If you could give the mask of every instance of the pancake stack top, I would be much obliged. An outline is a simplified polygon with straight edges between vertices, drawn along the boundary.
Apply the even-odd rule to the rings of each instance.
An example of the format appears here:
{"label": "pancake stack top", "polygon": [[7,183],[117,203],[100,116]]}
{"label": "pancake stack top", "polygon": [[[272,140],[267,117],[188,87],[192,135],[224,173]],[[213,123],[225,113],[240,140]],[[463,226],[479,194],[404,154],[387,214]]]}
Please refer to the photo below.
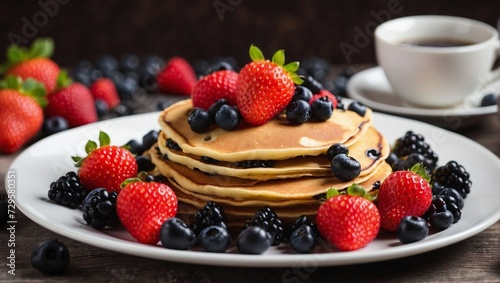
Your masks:
{"label": "pancake stack top", "polygon": [[[228,131],[215,127],[204,133],[193,132],[186,121],[193,108],[192,101],[188,99],[172,105],[161,112],[158,120],[161,127],[158,143],[149,151],[160,174],[167,178],[175,191],[180,202],[180,212],[191,215],[210,201],[214,201],[224,208],[230,223],[241,223],[241,220],[250,218],[256,211],[264,206],[271,206],[283,220],[292,220],[302,215],[315,215],[322,197],[329,188],[344,189],[355,182],[369,191],[372,190],[374,182],[381,180],[390,173],[391,168],[385,161],[391,150],[384,136],[372,126],[372,112],[368,108],[364,117],[352,111],[337,109],[331,118],[323,122],[310,122],[299,125],[293,125],[280,116],[261,126],[240,125],[236,130]],[[330,163],[325,154],[330,146],[341,142],[349,148],[349,155],[361,164],[361,172],[355,180],[345,181],[336,178],[332,173]]]}

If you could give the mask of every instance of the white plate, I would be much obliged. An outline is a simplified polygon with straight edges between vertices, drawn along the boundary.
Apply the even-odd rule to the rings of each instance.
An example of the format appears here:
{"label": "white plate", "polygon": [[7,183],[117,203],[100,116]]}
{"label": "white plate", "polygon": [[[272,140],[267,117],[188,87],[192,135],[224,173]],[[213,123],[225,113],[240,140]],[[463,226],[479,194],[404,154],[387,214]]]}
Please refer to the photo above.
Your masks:
{"label": "white plate", "polygon": [[452,130],[456,130],[470,126],[479,121],[483,117],[497,112],[497,105],[483,107],[479,107],[481,99],[487,93],[500,93],[500,80],[491,81],[483,86],[474,94],[468,97],[464,103],[455,107],[442,109],[422,108],[410,105],[402,100],[394,91],[390,85],[381,67],[373,67],[359,72],[350,79],[347,86],[348,95],[352,98],[362,103],[376,111],[424,121],[432,124]]}
{"label": "white plate", "polygon": [[389,140],[393,141],[410,129],[423,134],[438,154],[442,163],[454,159],[465,165],[472,177],[473,184],[472,191],[466,199],[466,205],[463,211],[463,218],[456,224],[444,231],[429,236],[421,242],[401,246],[395,236],[386,234],[380,236],[365,248],[350,252],[339,252],[326,245],[319,246],[317,252],[310,254],[295,254],[282,245],[272,248],[262,255],[250,255],[238,254],[234,249],[226,253],[218,254],[196,251],[183,251],[169,250],[162,247],[142,244],[138,243],[121,227],[100,231],[87,227],[83,222],[80,210],[73,210],[51,203],[47,198],[48,187],[51,182],[74,168],[70,156],[82,152],[85,143],[89,138],[96,139],[100,129],[110,134],[112,144],[121,145],[133,138],[137,139],[152,129],[159,129],[157,122],[158,113],[150,113],[104,121],[69,130],[46,138],[36,143],[20,154],[9,168],[16,172],[17,179],[16,198],[19,210],[35,222],[54,232],[81,242],[104,249],[149,258],[187,263],[230,266],[262,267],[297,266],[311,267],[331,265],[343,265],[379,261],[409,256],[437,249],[461,241],[485,230],[500,219],[500,190],[494,186],[500,167],[500,160],[492,153],[480,145],[454,133],[416,121],[375,113],[374,123]]}

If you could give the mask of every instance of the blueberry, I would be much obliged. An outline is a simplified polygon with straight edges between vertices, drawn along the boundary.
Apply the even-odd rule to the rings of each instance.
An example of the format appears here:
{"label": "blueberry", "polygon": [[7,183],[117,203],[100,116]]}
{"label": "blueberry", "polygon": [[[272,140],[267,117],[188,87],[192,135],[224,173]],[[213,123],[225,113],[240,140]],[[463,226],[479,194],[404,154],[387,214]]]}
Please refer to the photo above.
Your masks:
{"label": "blueberry", "polygon": [[162,111],[171,105],[171,102],[170,102],[166,100],[161,100],[157,102],[156,109],[160,111]]}
{"label": "blueberry", "polygon": [[355,159],[345,154],[338,154],[332,159],[331,164],[331,169],[334,176],[343,181],[348,181],[353,180],[358,177],[361,171],[361,166],[359,162]]}
{"label": "blueberry", "polygon": [[233,70],[233,66],[228,62],[224,61],[220,61],[211,66],[211,71],[214,72],[224,70]]}
{"label": "blueberry", "polygon": [[428,236],[429,228],[426,220],[420,217],[414,216],[405,216],[400,222],[397,231],[397,235],[400,242],[404,244],[416,242],[424,239]]}
{"label": "blueberry", "polygon": [[166,220],[162,225],[160,231],[160,240],[162,244],[165,248],[180,250],[188,250],[194,245],[196,240],[196,236],[192,230],[181,219],[174,217]]}
{"label": "blueberry", "polygon": [[119,117],[127,116],[133,114],[133,110],[131,106],[127,104],[121,103],[120,104],[116,106],[113,110],[113,113]]}
{"label": "blueberry", "polygon": [[149,149],[150,148],[157,142],[158,138],[159,132],[155,130],[152,130],[143,136],[142,140],[142,144],[145,149]]}
{"label": "blueberry", "polygon": [[332,102],[326,96],[322,96],[311,103],[311,113],[313,118],[319,121],[325,121],[329,119],[332,116],[334,109]]}
{"label": "blueberry", "polygon": [[105,115],[110,111],[109,106],[107,102],[101,99],[95,99],[94,103],[95,105],[96,110],[99,117],[101,117]]}
{"label": "blueberry", "polygon": [[149,172],[147,171],[152,171],[155,167],[150,158],[148,158],[148,157],[141,155],[135,157],[138,166],[138,170],[139,172],[144,171]]}
{"label": "blueberry", "polygon": [[337,94],[343,97],[347,97],[347,84],[349,79],[346,76],[340,75],[336,77],[335,76],[334,82],[337,92]]}
{"label": "blueberry", "polygon": [[141,143],[139,141],[135,140],[129,140],[125,145],[129,147],[129,151],[133,154],[141,155],[145,150],[145,149]]}
{"label": "blueberry", "polygon": [[211,116],[211,117],[215,117],[215,115],[223,105],[229,105],[229,101],[227,99],[221,98],[223,99],[219,99],[212,104],[209,108],[208,111]]}
{"label": "blueberry", "polygon": [[42,272],[46,274],[55,274],[62,273],[66,269],[69,264],[70,256],[68,249],[65,245],[57,240],[46,240],[33,250],[31,257],[31,263],[33,267]]}
{"label": "blueberry", "polygon": [[[211,66],[211,70],[214,71],[218,70],[222,70],[225,68],[228,70],[236,70],[238,69],[237,64],[238,66],[237,61],[234,57],[228,56],[222,56],[218,57],[215,57],[212,61]],[[222,69],[219,68],[223,67],[222,68]]]}
{"label": "blueberry", "polygon": [[43,133],[48,136],[68,129],[69,125],[66,119],[60,116],[54,116],[44,120],[42,128]]}
{"label": "blueberry", "polygon": [[425,162],[425,158],[422,154],[418,153],[411,153],[411,154],[407,156],[405,160],[403,162],[403,166],[404,170],[410,169],[411,168],[416,164],[420,163],[424,164]]}
{"label": "blueberry", "polygon": [[336,156],[339,154],[348,154],[349,150],[348,147],[341,143],[336,143],[329,147],[326,154],[329,161],[330,161]]}
{"label": "blueberry", "polygon": [[[457,223],[461,218],[461,211],[456,204],[457,203],[452,202],[448,203],[447,201],[447,207],[448,211],[450,211],[453,215],[453,223]],[[449,198],[451,198],[450,196]]]}
{"label": "blueberry", "polygon": [[104,74],[103,73],[101,70],[97,69],[92,69],[89,74],[91,82],[93,82],[99,79],[100,78],[102,78]]}
{"label": "blueberry", "polygon": [[237,110],[233,107],[229,105],[222,105],[215,115],[215,121],[216,125],[220,127],[220,128],[228,131],[236,128],[240,122],[239,114]]}
{"label": "blueberry", "polygon": [[348,106],[348,110],[355,112],[361,116],[364,117],[366,113],[366,106],[359,102],[355,101],[354,101]]}
{"label": "blueberry", "polygon": [[482,97],[482,99],[480,105],[482,107],[496,105],[497,101],[497,97],[495,94],[491,93],[489,93]]}
{"label": "blueberry", "polygon": [[90,76],[90,72],[85,71],[87,70],[82,70],[78,69],[74,71],[73,72],[72,77],[75,82],[79,82],[83,84],[88,87],[91,85],[92,81],[91,77]]}
{"label": "blueberry", "polygon": [[268,250],[273,242],[273,238],[271,234],[261,227],[252,225],[244,229],[238,236],[236,240],[236,245],[239,252],[243,254],[261,254]]}
{"label": "blueberry", "polygon": [[231,243],[231,239],[230,235],[225,227],[213,225],[214,226],[209,226],[205,228],[199,233],[198,237],[198,241],[200,245],[205,251],[212,252],[219,252],[217,253],[225,252]]}
{"label": "blueberry", "polygon": [[311,252],[314,248],[316,244],[316,236],[314,231],[312,227],[306,224],[303,224],[293,231],[289,239],[290,245],[293,250],[298,253],[307,253]]}
{"label": "blueberry", "polygon": [[202,77],[207,75],[210,73],[211,69],[211,64],[206,60],[200,59],[193,62],[193,68],[198,77]]}
{"label": "blueberry", "polygon": [[293,98],[292,96],[292,101],[302,100],[308,103],[311,99],[313,95],[311,91],[307,88],[303,86],[296,86],[295,88]]}
{"label": "blueberry", "polygon": [[308,103],[308,102],[299,99],[288,104],[288,105],[286,109],[286,116],[287,120],[291,122],[293,124],[298,125],[303,123],[309,120],[311,116],[311,107]]}
{"label": "blueberry", "polygon": [[119,81],[116,82],[116,87],[121,99],[127,100],[130,100],[137,91],[138,89],[137,81],[131,78],[127,77],[126,76],[123,80]]}
{"label": "blueberry", "polygon": [[399,159],[397,155],[393,152],[391,152],[388,157],[387,157],[385,161],[390,165],[392,166],[392,164],[393,164]]}
{"label": "blueberry", "polygon": [[126,54],[120,58],[120,68],[124,73],[132,71],[136,71],[140,65],[140,59],[137,55],[131,54]]}
{"label": "blueberry", "polygon": [[105,74],[117,70],[119,65],[117,60],[114,56],[106,54],[99,57],[95,63],[95,66],[99,69]]}
{"label": "blueberry", "polygon": [[326,59],[318,57],[309,57],[311,58],[307,58],[301,62],[301,67],[305,72],[307,75],[311,75],[314,78],[319,81],[323,81],[326,77],[329,71],[329,69],[330,65]]}
{"label": "blueberry", "polygon": [[154,76],[155,75],[162,69],[165,63],[165,62],[160,56],[154,55],[147,55],[141,58],[141,64],[150,74]]}
{"label": "blueberry", "polygon": [[2,200],[1,202],[0,200],[0,228],[5,226],[7,223],[9,214],[8,211],[8,204],[7,202]]}
{"label": "blueberry", "polygon": [[453,214],[448,210],[443,211],[434,213],[430,215],[429,220],[430,225],[435,228],[439,230],[443,230],[449,228],[454,222]]}
{"label": "blueberry", "polygon": [[318,81],[311,76],[309,75],[308,75],[304,77],[302,85],[303,86],[309,89],[313,94],[317,94],[318,93],[323,89],[323,85]]}
{"label": "blueberry", "polygon": [[199,133],[201,133],[205,132],[209,129],[212,124],[212,118],[211,120],[208,111],[207,111],[201,108],[199,108],[195,107],[191,113],[188,118],[188,123],[192,131]]}

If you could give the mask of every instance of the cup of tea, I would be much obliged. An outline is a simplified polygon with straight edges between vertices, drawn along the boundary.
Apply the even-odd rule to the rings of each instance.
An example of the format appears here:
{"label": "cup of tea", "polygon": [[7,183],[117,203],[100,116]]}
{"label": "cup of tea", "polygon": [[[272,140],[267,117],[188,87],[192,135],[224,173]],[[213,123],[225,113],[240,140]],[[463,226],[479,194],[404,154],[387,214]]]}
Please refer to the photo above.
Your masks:
{"label": "cup of tea", "polygon": [[446,108],[462,103],[467,96],[472,94],[492,73],[492,67],[500,52],[500,42],[497,31],[489,25],[472,19],[448,16],[423,15],[398,18],[384,22],[375,29],[375,48],[377,60],[394,91],[405,101],[416,106],[431,108]]}

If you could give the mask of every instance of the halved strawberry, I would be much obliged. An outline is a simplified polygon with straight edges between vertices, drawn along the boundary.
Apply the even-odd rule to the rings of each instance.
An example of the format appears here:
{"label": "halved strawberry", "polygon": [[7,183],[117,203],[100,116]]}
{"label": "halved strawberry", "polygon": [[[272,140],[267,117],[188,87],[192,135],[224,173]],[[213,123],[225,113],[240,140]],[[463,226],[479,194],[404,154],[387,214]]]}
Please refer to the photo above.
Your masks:
{"label": "halved strawberry", "polygon": [[215,102],[220,99],[227,99],[230,105],[236,105],[236,84],[239,74],[231,70],[221,70],[210,74],[200,79],[196,84],[191,95],[193,106],[207,110]]}
{"label": "halved strawberry", "polygon": [[83,158],[75,155],[71,158],[76,162],[75,166],[79,167],[78,175],[85,188],[90,191],[97,188],[104,188],[109,191],[120,191],[120,184],[127,179],[135,177],[138,172],[138,166],[135,158],[129,150],[123,147],[110,145],[110,139],[108,135],[101,131],[99,134],[99,146],[96,142],[89,140],[85,146],[85,150],[88,155]]}
{"label": "halved strawberry", "polygon": [[299,84],[303,81],[295,73],[298,69],[300,63],[294,62],[284,65],[285,61],[284,50],[279,50],[273,55],[272,61],[266,60],[260,49],[252,45],[249,52],[252,61],[244,66],[240,71],[236,86],[237,100],[237,105],[245,121],[253,125],[261,125],[267,122],[284,110],[291,100],[294,93],[294,83]]}
{"label": "halved strawberry", "polygon": [[125,185],[118,195],[116,207],[118,216],[122,224],[133,237],[141,243],[150,244],[156,244],[160,239],[160,228],[164,221],[176,215],[178,207],[177,197],[171,188],[165,184],[157,182],[130,182]]}

